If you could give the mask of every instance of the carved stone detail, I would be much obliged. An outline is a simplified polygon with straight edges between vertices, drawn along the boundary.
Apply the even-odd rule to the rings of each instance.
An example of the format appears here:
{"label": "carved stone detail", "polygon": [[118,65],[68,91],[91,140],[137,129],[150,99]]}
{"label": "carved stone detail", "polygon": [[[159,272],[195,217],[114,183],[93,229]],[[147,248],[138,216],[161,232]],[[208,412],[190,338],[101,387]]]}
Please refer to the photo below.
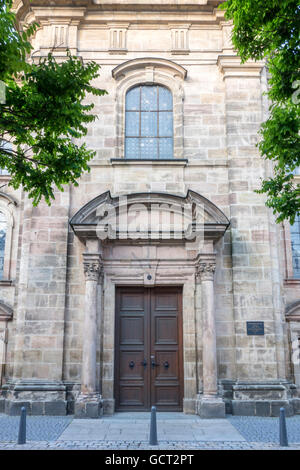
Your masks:
{"label": "carved stone detail", "polygon": [[197,267],[197,275],[201,280],[202,281],[208,280],[213,281],[215,269],[216,269],[216,263],[214,262],[200,262],[198,266]]}
{"label": "carved stone detail", "polygon": [[87,280],[98,281],[102,273],[102,266],[100,262],[100,260],[89,260],[85,259],[83,263],[84,265],[84,272],[86,279]]}

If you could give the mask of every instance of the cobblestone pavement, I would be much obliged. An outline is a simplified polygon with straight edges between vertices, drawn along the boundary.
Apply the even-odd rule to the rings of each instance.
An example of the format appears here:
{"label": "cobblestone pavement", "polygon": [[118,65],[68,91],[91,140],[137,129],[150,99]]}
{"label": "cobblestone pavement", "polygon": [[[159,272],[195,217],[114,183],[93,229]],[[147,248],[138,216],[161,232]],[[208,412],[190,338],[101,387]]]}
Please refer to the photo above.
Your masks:
{"label": "cobblestone pavement", "polygon": [[[72,416],[55,416],[51,417],[45,416],[27,416],[26,423],[27,440],[34,441],[56,441],[62,433],[71,422],[73,418]],[[0,447],[2,442],[16,442],[18,437],[18,431],[20,418],[17,416],[8,416],[0,413]]]}
{"label": "cobblestone pavement", "polygon": [[212,442],[190,442],[186,441],[182,442],[161,441],[158,446],[150,446],[147,442],[135,441],[137,442],[115,441],[107,441],[103,442],[95,441],[62,441],[48,442],[44,442],[26,442],[28,444],[20,445],[9,443],[0,443],[0,450],[151,450],[154,452],[160,450],[171,450],[175,451],[188,450],[271,450],[300,450],[300,444],[291,445],[288,447],[281,447],[277,444],[273,443],[247,442],[230,442],[226,441]]}
{"label": "cobblestone pavement", "polygon": [[[234,416],[228,416],[227,418],[230,422],[240,433],[247,441],[267,443],[278,442],[279,436],[279,418],[254,417]],[[300,416],[294,416],[286,419],[287,427],[288,439],[290,443],[300,443]]]}
{"label": "cobblestone pavement", "polygon": [[209,450],[289,450],[293,449],[300,450],[300,416],[295,416],[287,419],[287,425],[289,444],[288,448],[279,447],[279,418],[273,418],[228,416],[226,420],[202,420],[196,416],[177,414],[170,415],[161,413],[157,415],[159,446],[149,446],[149,413],[129,415],[119,414],[98,420],[73,420],[72,416],[63,417],[27,416],[27,443],[23,445],[17,445],[19,418],[0,415],[0,450],[79,450],[83,449],[90,450]]}

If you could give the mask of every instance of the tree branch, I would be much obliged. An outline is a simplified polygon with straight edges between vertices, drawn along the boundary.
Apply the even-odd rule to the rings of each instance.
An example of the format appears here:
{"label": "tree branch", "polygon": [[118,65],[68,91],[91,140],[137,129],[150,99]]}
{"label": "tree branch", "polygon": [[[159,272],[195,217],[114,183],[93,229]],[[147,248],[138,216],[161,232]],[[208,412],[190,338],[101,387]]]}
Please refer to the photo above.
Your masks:
{"label": "tree branch", "polygon": [[3,153],[7,155],[5,156],[16,158],[14,159],[21,158],[27,160],[35,164],[41,165],[47,167],[49,167],[49,165],[38,160],[28,157],[23,153],[23,154],[18,153],[12,150],[7,150],[3,148],[0,148],[0,154]]}

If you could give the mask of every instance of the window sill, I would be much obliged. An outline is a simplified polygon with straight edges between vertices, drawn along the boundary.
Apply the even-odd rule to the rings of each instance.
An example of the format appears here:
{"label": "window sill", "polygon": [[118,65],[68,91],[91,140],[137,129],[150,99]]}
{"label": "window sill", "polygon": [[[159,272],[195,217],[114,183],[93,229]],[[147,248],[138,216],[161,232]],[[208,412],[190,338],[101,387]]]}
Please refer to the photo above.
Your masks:
{"label": "window sill", "polygon": [[123,158],[117,159],[115,158],[110,160],[112,166],[120,166],[127,165],[125,166],[131,165],[150,166],[154,165],[161,166],[167,165],[165,166],[186,166],[189,160],[185,159],[160,159],[162,160],[154,159],[127,159]]}
{"label": "window sill", "polygon": [[288,278],[284,280],[284,284],[285,286],[296,285],[300,285],[300,278]]}
{"label": "window sill", "polygon": [[13,281],[11,280],[0,280],[0,286],[9,286],[13,285]]}

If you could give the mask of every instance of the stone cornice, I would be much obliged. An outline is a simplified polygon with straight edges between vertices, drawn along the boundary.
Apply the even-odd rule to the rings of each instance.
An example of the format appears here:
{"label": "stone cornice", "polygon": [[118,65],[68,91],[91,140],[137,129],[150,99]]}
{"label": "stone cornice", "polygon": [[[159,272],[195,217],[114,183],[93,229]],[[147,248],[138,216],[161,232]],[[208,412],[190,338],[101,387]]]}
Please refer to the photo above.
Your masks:
{"label": "stone cornice", "polygon": [[[132,13],[133,8],[137,16],[140,11],[142,15],[155,16],[155,23],[173,21],[184,24],[196,21],[205,24],[220,24],[224,19],[224,11],[217,8],[223,0],[181,0],[180,2],[173,0],[166,0],[162,3],[161,0],[120,0],[57,0],[50,4],[49,0],[34,0],[31,4],[29,0],[14,0],[14,10],[17,16],[17,21],[21,24],[28,24],[34,21],[46,21],[50,18],[79,18],[89,23],[103,23],[107,21],[118,22],[118,13],[120,12],[123,18],[119,21],[129,21],[124,15],[132,19],[135,17]],[[138,22],[144,22],[148,18],[138,18]],[[157,12],[160,12],[161,18],[157,19]],[[169,15],[176,15],[176,18],[168,18]],[[186,17],[188,14],[188,21]]]}
{"label": "stone cornice", "polygon": [[235,55],[219,55],[218,60],[218,66],[225,79],[231,77],[236,78],[240,77],[255,78],[259,78],[262,70],[266,63],[262,62],[247,61],[246,63],[241,63],[240,57]]}

